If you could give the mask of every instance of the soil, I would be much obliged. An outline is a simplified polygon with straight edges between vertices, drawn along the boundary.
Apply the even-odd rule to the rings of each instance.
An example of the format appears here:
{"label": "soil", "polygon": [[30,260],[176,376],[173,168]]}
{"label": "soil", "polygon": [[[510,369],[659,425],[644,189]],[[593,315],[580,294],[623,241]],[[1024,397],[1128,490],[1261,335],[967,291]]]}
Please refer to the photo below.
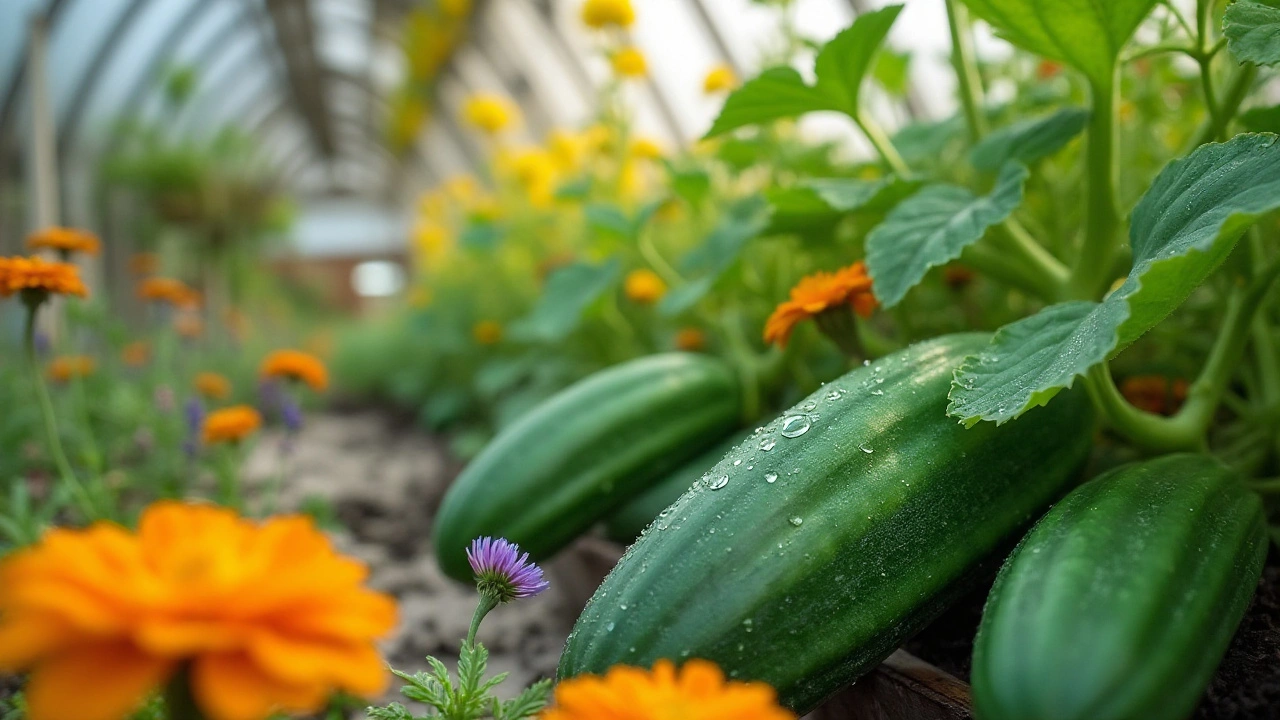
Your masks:
{"label": "soil", "polygon": [[[1272,551],[1254,599],[1192,720],[1280,720],[1280,557]],[[973,640],[990,586],[989,581],[972,591],[905,646],[908,651],[966,682],[970,675]]]}

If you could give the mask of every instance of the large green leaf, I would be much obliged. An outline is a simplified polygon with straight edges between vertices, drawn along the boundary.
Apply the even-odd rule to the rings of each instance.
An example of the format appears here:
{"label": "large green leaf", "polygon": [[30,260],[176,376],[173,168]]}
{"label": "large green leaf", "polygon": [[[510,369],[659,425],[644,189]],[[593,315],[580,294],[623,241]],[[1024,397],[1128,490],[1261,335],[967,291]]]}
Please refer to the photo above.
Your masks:
{"label": "large green leaf", "polygon": [[1280,149],[1275,135],[1240,135],[1226,143],[1204,145],[1189,156],[1169,164],[1134,210],[1129,236],[1135,263],[1126,281],[1100,303],[1083,301],[1060,304],[999,330],[986,351],[969,359],[957,372],[948,413],[971,425],[981,420],[1007,421],[1044,402],[1093,367],[1114,356],[1176,309],[1204,279],[1222,263],[1245,230],[1263,214],[1280,208]]}
{"label": "large green leaf", "polygon": [[797,71],[790,67],[776,67],[768,69],[730,94],[706,137],[714,137],[741,127],[797,116],[816,111],[831,110],[852,113],[856,111],[861,85],[902,6],[896,5],[860,15],[851,26],[836,36],[819,52],[815,61],[815,85],[809,86]]}
{"label": "large green leaf", "polygon": [[1023,200],[1023,188],[1029,173],[1025,166],[1011,161],[1002,169],[995,187],[987,196],[976,196],[965,188],[943,184],[928,186],[896,207],[883,222],[870,233],[867,239],[867,262],[875,293],[887,308],[898,304],[910,289],[920,282],[931,267],[940,266],[960,256],[965,248],[981,239],[989,228],[1007,219]]}
{"label": "large green leaf", "polygon": [[1223,23],[1223,31],[1232,54],[1241,62],[1251,62],[1262,65],[1274,65],[1280,62],[1280,3],[1275,0],[1264,1],[1252,0],[1238,0],[1226,8]]}
{"label": "large green leaf", "polygon": [[531,313],[513,325],[512,336],[518,340],[557,342],[567,337],[578,326],[583,310],[617,282],[621,267],[620,260],[616,257],[597,265],[579,262],[559,268],[548,277],[542,296]]}
{"label": "large green leaf", "polygon": [[976,169],[986,172],[992,172],[1004,166],[1006,162],[1013,160],[1029,165],[1062,149],[1086,127],[1089,117],[1089,111],[1081,108],[1067,108],[1048,116],[1021,121],[995,131],[982,140],[971,152],[971,161]]}
{"label": "large green leaf", "polygon": [[1082,72],[1097,84],[1109,84],[1116,60],[1131,37],[1158,0],[963,0],[977,15],[994,27],[1001,36],[1023,49],[1067,64]]}

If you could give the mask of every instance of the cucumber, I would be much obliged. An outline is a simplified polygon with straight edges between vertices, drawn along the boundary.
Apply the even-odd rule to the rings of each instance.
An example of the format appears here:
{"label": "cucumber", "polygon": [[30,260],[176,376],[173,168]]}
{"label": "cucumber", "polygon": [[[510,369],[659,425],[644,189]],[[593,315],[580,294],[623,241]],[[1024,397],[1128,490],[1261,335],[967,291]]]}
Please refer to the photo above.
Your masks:
{"label": "cucumber", "polygon": [[1007,426],[984,423],[967,430],[945,414],[952,373],[966,356],[984,349],[988,335],[954,335],[919,344],[854,371],[817,391],[729,454],[668,509],[630,549],[596,593],[569,637],[559,667],[559,677],[602,672],[615,663],[648,666],[658,659],[705,658],[719,663],[733,678],[771,683],[784,704],[802,715],[870,669],[947,606],[994,555],[1068,489],[1088,456],[1093,428],[1088,399],[1070,391]]}
{"label": "cucumber", "polygon": [[740,418],[740,384],[727,366],[714,358],[690,353],[672,353],[643,357],[599,372],[562,391],[528,413],[503,431],[467,466],[447,492],[435,520],[433,542],[439,563],[446,574],[463,581],[472,580],[464,549],[478,536],[501,536],[520,545],[535,560],[546,559],[643,490],[734,429]]}
{"label": "cucumber", "polygon": [[1268,547],[1263,504],[1230,469],[1207,455],[1174,455],[1113,470],[1073,491],[1036,525],[1000,572],[987,603],[975,645],[972,684],[978,718],[989,720],[1172,720],[1189,717],[1219,663],[1259,581]]}
{"label": "cucumber", "polygon": [[649,524],[655,520],[659,514],[676,500],[710,468],[750,435],[750,430],[731,434],[696,457],[637,497],[621,506],[609,519],[605,528],[606,536],[616,542],[628,545],[635,540]]}

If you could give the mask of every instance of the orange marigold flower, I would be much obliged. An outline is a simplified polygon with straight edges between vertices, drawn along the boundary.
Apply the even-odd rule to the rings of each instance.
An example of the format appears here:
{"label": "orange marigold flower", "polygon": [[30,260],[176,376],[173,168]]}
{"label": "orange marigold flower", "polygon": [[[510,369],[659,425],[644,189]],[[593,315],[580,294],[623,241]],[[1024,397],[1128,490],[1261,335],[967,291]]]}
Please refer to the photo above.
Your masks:
{"label": "orange marigold flower", "polygon": [[223,400],[230,395],[232,388],[231,382],[223,375],[212,372],[199,372],[194,379],[194,386],[201,395],[210,400]]}
{"label": "orange marigold flower", "polygon": [[74,378],[85,377],[92,374],[96,368],[96,363],[93,358],[86,356],[60,356],[52,360],[48,367],[48,375],[50,379],[59,382],[66,382]]}
{"label": "orange marigold flower", "polygon": [[703,331],[697,328],[687,327],[678,331],[675,338],[675,345],[677,349],[689,352],[697,352],[706,348],[706,337]]}
{"label": "orange marigold flower", "polygon": [[204,328],[204,323],[201,317],[195,312],[186,311],[175,316],[173,320],[174,329],[181,336],[190,339],[198,338],[203,334]]}
{"label": "orange marigold flower", "polygon": [[137,294],[140,299],[156,302],[165,302],[177,307],[190,308],[197,307],[200,303],[200,294],[185,283],[176,279],[152,277],[140,281],[137,286]]}
{"label": "orange marigold flower", "polygon": [[865,263],[859,262],[833,273],[819,272],[803,278],[790,292],[790,299],[778,306],[766,322],[764,337],[766,342],[785,346],[794,328],[799,322],[816,317],[830,310],[850,305],[861,317],[869,317],[879,304],[872,291],[872,282],[866,271]]}
{"label": "orange marigold flower", "polygon": [[667,286],[660,276],[648,269],[639,269],[631,272],[626,277],[624,287],[627,297],[635,302],[643,304],[651,304],[656,302],[664,296],[667,290]]}
{"label": "orange marigold flower", "polygon": [[143,276],[151,275],[157,272],[160,267],[160,258],[159,254],[151,252],[141,252],[133,255],[130,259],[129,264],[129,268],[132,273],[136,275]]}
{"label": "orange marigold flower", "polygon": [[257,410],[250,406],[240,405],[211,412],[204,420],[202,436],[205,443],[210,444],[226,442],[239,442],[257,430],[262,425],[262,417]]}
{"label": "orange marigold flower", "polygon": [[7,297],[24,291],[36,293],[37,299],[43,299],[42,294],[57,294],[87,296],[87,289],[79,275],[78,269],[72,264],[57,262],[48,262],[38,257],[13,257],[0,259],[0,297]]}
{"label": "orange marigold flower", "polygon": [[1186,401],[1189,388],[1187,380],[1181,378],[1172,380],[1166,377],[1157,375],[1127,377],[1121,384],[1121,394],[1135,407],[1150,413],[1162,415],[1174,415]]}
{"label": "orange marigold flower", "polygon": [[393,599],[365,588],[366,567],[338,553],[307,517],[286,515],[255,523],[220,507],[165,501],[144,510],[136,533],[105,521],[81,530],[53,528],[38,544],[9,556],[0,565],[0,672],[31,671],[25,695],[30,720],[121,720],[184,668],[189,674],[190,690],[203,715],[212,720],[261,720],[278,711],[310,712],[321,709],[335,688],[368,697],[384,691],[388,675],[372,642],[393,628],[396,612]]}
{"label": "orange marigold flower", "polygon": [[475,324],[472,330],[473,337],[478,344],[485,345],[492,345],[497,343],[503,338],[503,327],[498,323],[491,320],[484,320]]}
{"label": "orange marigold flower", "polygon": [[58,227],[47,227],[30,235],[27,239],[27,247],[31,250],[49,249],[57,251],[65,256],[71,253],[81,253],[91,255],[100,254],[101,244],[97,236],[87,231],[70,228]]}
{"label": "orange marigold flower", "polygon": [[1053,78],[1062,72],[1062,65],[1054,61],[1045,59],[1047,60],[1041,60],[1036,69],[1036,75],[1039,80],[1048,80]]}
{"label": "orange marigold flower", "polygon": [[279,378],[304,382],[316,392],[324,391],[328,386],[329,381],[327,369],[323,363],[313,355],[298,350],[280,350],[269,354],[262,364],[260,374],[265,378]]}
{"label": "orange marigold flower", "polygon": [[121,356],[124,363],[132,367],[140,367],[148,362],[150,355],[150,345],[144,341],[136,341],[128,344],[122,349]]}
{"label": "orange marigold flower", "polygon": [[554,705],[543,713],[540,720],[664,720],[675,718],[682,720],[794,720],[794,714],[778,705],[775,690],[765,683],[728,681],[713,662],[695,659],[687,662],[678,671],[669,660],[659,660],[650,671],[628,666],[614,666],[603,676],[584,675],[561,682],[556,688]]}

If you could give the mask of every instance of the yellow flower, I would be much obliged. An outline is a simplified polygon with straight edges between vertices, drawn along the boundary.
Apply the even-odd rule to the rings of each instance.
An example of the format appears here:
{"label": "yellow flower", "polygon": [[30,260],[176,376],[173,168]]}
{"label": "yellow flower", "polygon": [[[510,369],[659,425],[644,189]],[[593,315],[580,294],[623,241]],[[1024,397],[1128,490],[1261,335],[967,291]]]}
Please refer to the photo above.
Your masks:
{"label": "yellow flower", "polygon": [[233,443],[241,441],[260,428],[262,423],[262,418],[259,412],[251,406],[239,405],[212,412],[205,418],[202,431],[202,436],[205,443],[212,444],[228,442]]}
{"label": "yellow flower", "polygon": [[542,714],[541,720],[794,720],[795,715],[777,704],[775,691],[765,683],[727,681],[719,668],[710,661],[695,659],[687,662],[678,671],[669,660],[659,660],[650,671],[628,666],[614,666],[603,676],[584,675],[563,681],[556,688],[553,706]]}
{"label": "yellow flower", "polygon": [[611,58],[611,65],[616,75],[623,78],[641,78],[647,74],[647,62],[643,53],[637,48],[633,46],[626,46],[614,52]]}
{"label": "yellow flower", "polygon": [[666,283],[653,271],[646,269],[637,269],[629,273],[625,280],[625,292],[628,298],[635,302],[643,304],[651,304],[656,302],[664,296],[667,290]]}
{"label": "yellow flower", "polygon": [[34,233],[27,238],[27,248],[34,251],[44,249],[56,250],[66,256],[72,253],[81,253],[89,255],[96,255],[100,253],[101,244],[97,236],[90,232],[76,229],[60,227],[48,227]]}
{"label": "yellow flower", "polygon": [[446,228],[438,223],[428,221],[417,225],[414,230],[414,244],[419,253],[425,258],[429,260],[437,259],[452,246],[452,237]]}
{"label": "yellow flower", "polygon": [[532,204],[541,207],[549,205],[553,197],[556,174],[556,164],[548,152],[539,148],[528,148],[517,152],[508,158],[507,163],[514,177],[527,194]]}
{"label": "yellow flower", "polygon": [[644,159],[654,160],[661,159],[664,155],[662,147],[655,141],[648,138],[638,137],[631,142],[630,151],[633,157]]}
{"label": "yellow flower", "polygon": [[481,187],[473,176],[464,174],[451,177],[444,183],[442,188],[444,192],[455,200],[463,202],[469,202],[476,198],[481,192]]}
{"label": "yellow flower", "polygon": [[198,392],[208,400],[223,400],[230,395],[232,388],[231,382],[223,375],[211,372],[201,372],[194,377],[194,384]]}
{"label": "yellow flower", "polygon": [[322,362],[314,356],[297,350],[281,350],[271,353],[263,362],[259,374],[265,378],[279,378],[304,382],[316,392],[324,391],[328,386],[329,380],[327,370]]}
{"label": "yellow flower", "polygon": [[473,337],[478,344],[485,345],[492,345],[497,343],[502,339],[503,333],[503,327],[498,323],[491,320],[484,320],[475,324],[472,331]]}
{"label": "yellow flower", "polygon": [[514,121],[517,111],[513,104],[505,98],[499,95],[482,93],[474,95],[467,100],[464,109],[464,119],[474,127],[490,135],[496,135],[510,126]]}
{"label": "yellow flower", "polygon": [[804,320],[816,317],[827,311],[845,306],[851,306],[860,316],[869,317],[879,303],[872,291],[872,282],[866,271],[865,263],[858,262],[834,273],[819,272],[804,278],[790,291],[790,299],[777,307],[766,323],[764,334],[765,342],[785,346],[796,324]]}
{"label": "yellow flower", "polygon": [[443,13],[448,16],[454,18],[462,18],[467,16],[471,13],[472,5],[472,0],[440,0],[439,6]]}
{"label": "yellow flower", "polygon": [[607,153],[614,144],[615,132],[608,126],[600,124],[596,124],[587,128],[583,134],[583,140],[588,149],[593,152],[600,154]]}
{"label": "yellow flower", "polygon": [[122,349],[121,356],[124,363],[132,367],[140,367],[148,362],[150,355],[150,346],[144,341],[136,341],[128,344]]}
{"label": "yellow flower", "polygon": [[585,138],[564,130],[557,129],[552,131],[547,135],[546,144],[547,150],[560,171],[568,173],[575,172],[580,166],[586,146]]}
{"label": "yellow flower", "polygon": [[169,278],[152,277],[141,280],[137,286],[137,294],[139,298],[150,301],[168,303],[177,307],[186,308],[193,308],[199,306],[201,298],[199,293],[181,281]]}
{"label": "yellow flower", "polygon": [[687,327],[678,331],[675,338],[675,347],[679,350],[689,352],[698,352],[706,348],[706,336],[699,328]]}
{"label": "yellow flower", "polygon": [[738,85],[738,78],[731,67],[725,64],[721,64],[709,71],[704,79],[703,88],[705,93],[710,95],[732,90]]}
{"label": "yellow flower", "polygon": [[36,544],[0,562],[0,672],[32,671],[25,694],[30,720],[121,720],[184,669],[195,701],[208,720],[262,720],[276,711],[320,711],[335,688],[370,697],[384,691],[388,677],[373,642],[394,627],[396,611],[392,599],[364,588],[366,567],[338,553],[307,517],[285,516],[254,523],[219,507],[165,501],[144,510],[136,533],[105,521],[81,530],[53,528]]}
{"label": "yellow flower", "polygon": [[67,263],[49,262],[37,257],[0,258],[0,298],[8,297],[16,293],[25,292],[33,293],[36,299],[41,300],[51,294],[76,295],[82,297],[87,296],[87,290],[75,266]]}
{"label": "yellow flower", "polygon": [[635,20],[635,12],[630,0],[585,0],[581,9],[581,17],[584,24],[594,29],[603,29],[610,26],[627,27],[631,26]]}
{"label": "yellow flower", "polygon": [[50,363],[48,369],[48,377],[57,382],[66,382],[74,378],[85,377],[92,374],[96,368],[96,364],[93,358],[86,356],[62,356],[53,359]]}

